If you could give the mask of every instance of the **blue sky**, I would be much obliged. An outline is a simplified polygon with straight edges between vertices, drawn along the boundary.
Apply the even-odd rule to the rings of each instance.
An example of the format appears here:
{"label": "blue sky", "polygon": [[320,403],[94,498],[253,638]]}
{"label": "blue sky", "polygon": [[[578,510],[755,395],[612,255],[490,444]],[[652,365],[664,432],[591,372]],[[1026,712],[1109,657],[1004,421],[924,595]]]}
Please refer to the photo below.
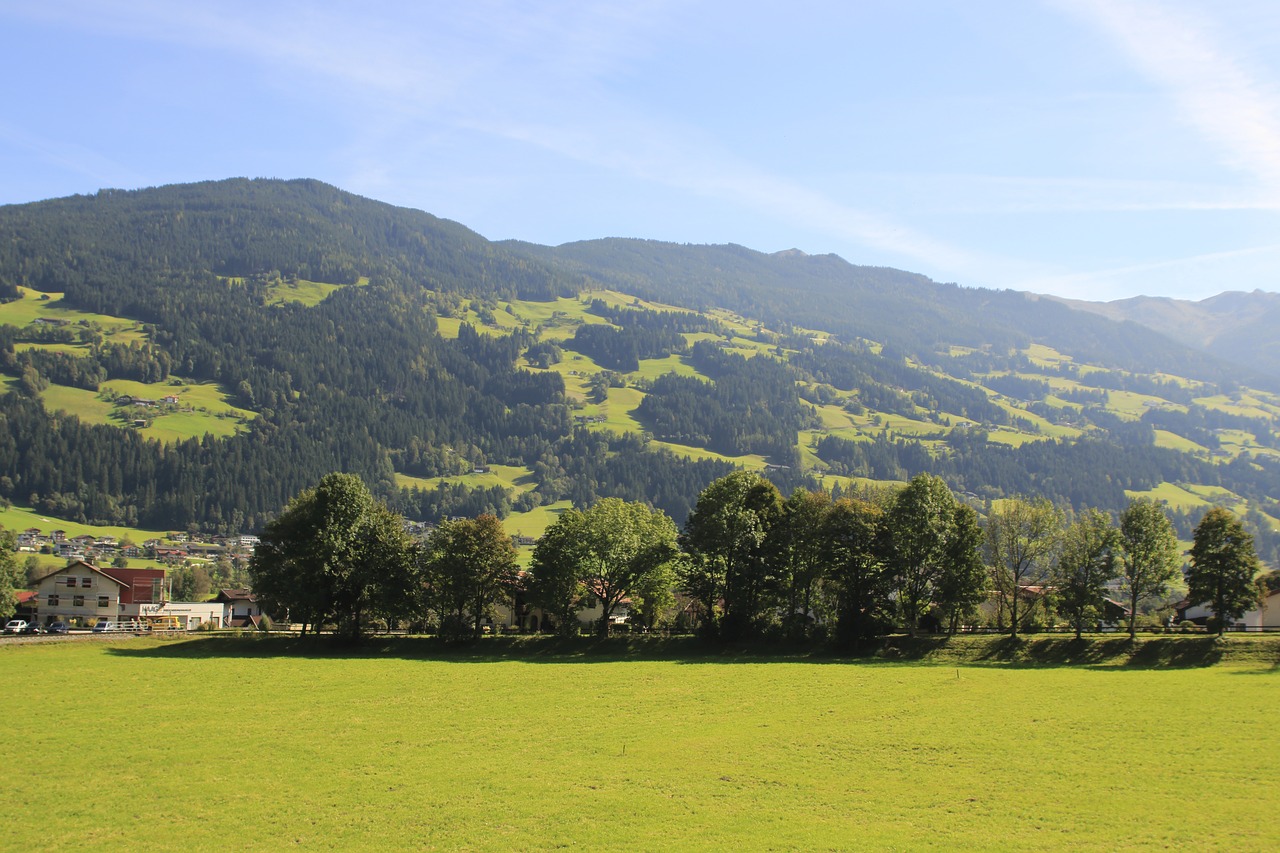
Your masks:
{"label": "blue sky", "polygon": [[899,267],[965,285],[1022,289],[1090,299],[1161,295],[1198,299],[1226,290],[1280,290],[1280,3],[1271,0],[940,0],[559,2],[484,0],[461,2],[225,2],[0,0],[0,203],[234,176],[318,178],[357,193],[459,221],[492,239],[517,238],[550,245],[611,235],[837,254],[854,263]]}

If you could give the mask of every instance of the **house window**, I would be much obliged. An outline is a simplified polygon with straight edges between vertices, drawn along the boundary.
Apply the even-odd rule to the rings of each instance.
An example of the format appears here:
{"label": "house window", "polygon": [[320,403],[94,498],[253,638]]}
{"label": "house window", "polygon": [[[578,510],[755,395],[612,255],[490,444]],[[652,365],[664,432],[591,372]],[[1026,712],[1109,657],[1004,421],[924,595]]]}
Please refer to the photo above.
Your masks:
{"label": "house window", "polygon": [[82,577],[80,583],[81,587],[86,588],[92,588],[92,577]]}
{"label": "house window", "polygon": [[59,596],[56,594],[49,594],[47,601],[47,605],[51,607],[55,607],[59,606]]}
{"label": "house window", "polygon": [[77,595],[73,597],[73,606],[78,607],[82,607],[84,604],[84,595]]}
{"label": "house window", "polygon": [[77,585],[77,580],[75,576],[66,576],[66,586],[73,588]]}
{"label": "house window", "polygon": [[104,595],[98,597],[98,608],[105,608],[109,606],[109,597]]}

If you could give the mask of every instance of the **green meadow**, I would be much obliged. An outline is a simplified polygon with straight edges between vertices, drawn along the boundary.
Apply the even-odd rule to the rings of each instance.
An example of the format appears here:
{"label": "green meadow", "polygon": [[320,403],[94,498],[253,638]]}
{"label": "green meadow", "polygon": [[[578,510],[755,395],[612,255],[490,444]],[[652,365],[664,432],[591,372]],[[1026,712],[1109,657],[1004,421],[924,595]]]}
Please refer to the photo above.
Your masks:
{"label": "green meadow", "polygon": [[105,526],[86,524],[39,514],[30,508],[10,505],[6,507],[0,507],[0,526],[8,530],[21,531],[30,528],[36,528],[46,533],[50,533],[54,530],[62,530],[69,536],[92,535],[96,537],[115,536],[118,540],[129,536],[136,544],[151,538],[166,539],[169,532],[148,530],[118,526]]}
{"label": "green meadow", "polygon": [[0,304],[0,324],[24,327],[39,319],[75,324],[83,322],[96,325],[106,337],[120,343],[146,340],[141,322],[108,315],[86,312],[64,306],[62,293],[42,293],[19,285],[21,298]]}
{"label": "green meadow", "polygon": [[[281,637],[0,643],[1,708],[13,756],[0,788],[8,849],[533,849],[722,850],[726,849],[1273,850],[1280,844],[1274,744],[1279,686],[1275,643],[1215,654],[1214,640],[1171,638],[1117,657],[1105,644],[1076,645],[1086,666],[975,665],[972,657],[1004,647],[984,638],[953,662],[945,651],[908,662],[716,654],[684,642],[579,646],[500,639],[453,651],[426,640],[375,640],[355,652]],[[1168,666],[1217,658],[1215,666]]]}
{"label": "green meadow", "polygon": [[[278,280],[268,287],[267,304],[274,305],[292,302],[311,307],[317,305],[334,292],[346,285],[310,281],[302,279],[284,280]],[[368,277],[360,277],[355,286],[363,286],[369,283]]]}
{"label": "green meadow", "polygon": [[[227,394],[216,383],[143,383],[129,380],[117,379],[103,382],[98,392],[51,383],[41,394],[45,408],[52,412],[61,411],[75,416],[85,423],[124,426],[132,423],[134,417],[145,417],[147,425],[141,428],[146,437],[169,444],[210,434],[218,438],[230,437],[243,430],[247,421],[255,418],[257,413],[231,405]],[[176,395],[179,399],[178,406],[148,409],[140,413],[132,408],[118,406],[113,400],[122,395],[134,396],[157,400],[167,395]]]}

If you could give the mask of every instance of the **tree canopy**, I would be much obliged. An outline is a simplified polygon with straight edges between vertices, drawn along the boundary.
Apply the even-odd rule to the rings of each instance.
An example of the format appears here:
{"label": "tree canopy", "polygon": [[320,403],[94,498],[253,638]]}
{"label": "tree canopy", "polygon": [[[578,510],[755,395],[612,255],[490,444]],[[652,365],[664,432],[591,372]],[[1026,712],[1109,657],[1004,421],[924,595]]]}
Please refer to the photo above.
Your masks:
{"label": "tree canopy", "polygon": [[290,502],[283,513],[265,528],[248,567],[253,586],[265,611],[289,614],[292,620],[315,627],[333,622],[340,636],[358,640],[369,618],[398,619],[411,614],[415,598],[410,556],[411,545],[398,518],[373,497],[359,476],[336,473],[324,476],[314,489],[305,490]]}
{"label": "tree canopy", "polygon": [[1194,603],[1208,604],[1213,610],[1220,636],[1233,621],[1258,604],[1260,590],[1256,582],[1259,566],[1252,539],[1239,520],[1228,511],[1220,507],[1213,507],[1196,527],[1187,575],[1188,599]]}

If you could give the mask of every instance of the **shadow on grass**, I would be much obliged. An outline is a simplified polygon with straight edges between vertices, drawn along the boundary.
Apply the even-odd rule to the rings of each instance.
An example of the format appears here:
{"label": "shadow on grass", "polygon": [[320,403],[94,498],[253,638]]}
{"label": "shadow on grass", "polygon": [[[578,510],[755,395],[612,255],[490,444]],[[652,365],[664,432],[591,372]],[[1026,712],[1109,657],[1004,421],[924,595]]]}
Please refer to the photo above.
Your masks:
{"label": "shadow on grass", "polygon": [[221,658],[394,659],[465,663],[612,663],[630,661],[666,661],[684,664],[782,663],[891,665],[907,664],[1015,667],[1091,667],[1113,669],[1200,668],[1222,663],[1247,664],[1252,671],[1280,668],[1280,637],[1219,640],[1212,637],[1152,637],[1131,641],[1126,637],[1109,636],[1080,639],[1051,636],[1012,638],[1001,636],[921,637],[889,636],[843,652],[824,645],[714,644],[691,637],[616,637],[612,638],[490,637],[466,644],[452,644],[433,637],[376,636],[357,644],[342,644],[327,636],[301,638],[282,635],[213,636],[178,638],[108,647],[107,653],[122,657],[198,659]]}
{"label": "shadow on grass", "polygon": [[614,638],[488,637],[473,642],[449,643],[433,637],[376,636],[355,644],[339,642],[328,636],[309,637],[248,635],[172,639],[143,645],[122,645],[108,648],[110,654],[123,657],[200,659],[215,658],[236,658],[395,659],[468,663],[519,662],[524,663],[607,663],[643,660],[702,663],[839,662],[846,659],[836,657],[824,647],[785,647],[717,646],[689,637],[618,637]]}

